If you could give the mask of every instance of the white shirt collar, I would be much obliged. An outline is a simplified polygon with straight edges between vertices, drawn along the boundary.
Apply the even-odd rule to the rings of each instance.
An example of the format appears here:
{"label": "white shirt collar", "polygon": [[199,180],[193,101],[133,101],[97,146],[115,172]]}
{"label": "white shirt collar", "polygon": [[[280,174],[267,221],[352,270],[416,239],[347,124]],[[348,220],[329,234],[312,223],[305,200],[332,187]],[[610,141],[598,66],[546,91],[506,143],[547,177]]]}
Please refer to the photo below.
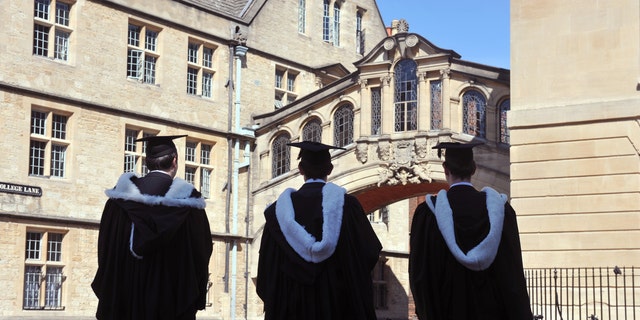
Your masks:
{"label": "white shirt collar", "polygon": [[464,180],[463,182],[459,182],[451,184],[450,187],[451,188],[455,186],[462,185],[470,186],[473,187],[473,186],[470,182],[466,182]]}
{"label": "white shirt collar", "polygon": [[310,178],[312,179],[308,179],[304,182],[307,183],[326,183],[326,181],[322,179],[318,179]]}

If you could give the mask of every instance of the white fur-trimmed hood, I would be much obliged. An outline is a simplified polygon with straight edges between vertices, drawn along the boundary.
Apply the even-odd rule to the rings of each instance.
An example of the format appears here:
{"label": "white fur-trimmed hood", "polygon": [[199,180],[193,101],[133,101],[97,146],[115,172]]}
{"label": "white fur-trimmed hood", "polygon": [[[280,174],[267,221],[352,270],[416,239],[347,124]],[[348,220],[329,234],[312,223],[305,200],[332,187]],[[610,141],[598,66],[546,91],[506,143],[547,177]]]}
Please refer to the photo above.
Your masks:
{"label": "white fur-trimmed hood", "polygon": [[322,239],[319,243],[313,235],[309,234],[295,219],[295,214],[291,198],[291,193],[296,190],[290,188],[286,189],[279,197],[276,203],[276,217],[280,227],[288,243],[298,255],[308,262],[319,263],[329,258],[335,251],[340,234],[343,212],[345,189],[332,183],[326,183],[322,189],[322,206],[323,214]]}
{"label": "white fur-trimmed hood", "polygon": [[488,235],[475,247],[470,250],[465,254],[459,247],[455,239],[455,235],[452,212],[447,196],[447,192],[443,189],[438,193],[435,206],[431,200],[431,197],[427,196],[427,204],[431,210],[435,215],[440,231],[450,251],[459,263],[472,270],[478,271],[487,269],[493,262],[496,256],[501,239],[504,219],[504,206],[507,200],[507,196],[499,193],[492,188],[486,187],[481,190],[486,193],[486,202],[490,223],[490,230]]}
{"label": "white fur-trimmed hood", "polygon": [[142,194],[131,179],[138,176],[133,173],[126,173],[120,176],[116,185],[113,189],[106,190],[105,193],[109,198],[127,200],[133,201],[150,205],[163,205],[173,207],[188,207],[202,209],[206,208],[206,201],[202,198],[191,198],[190,196],[194,189],[193,185],[179,178],[174,179],[170,188],[164,196],[159,196]]}

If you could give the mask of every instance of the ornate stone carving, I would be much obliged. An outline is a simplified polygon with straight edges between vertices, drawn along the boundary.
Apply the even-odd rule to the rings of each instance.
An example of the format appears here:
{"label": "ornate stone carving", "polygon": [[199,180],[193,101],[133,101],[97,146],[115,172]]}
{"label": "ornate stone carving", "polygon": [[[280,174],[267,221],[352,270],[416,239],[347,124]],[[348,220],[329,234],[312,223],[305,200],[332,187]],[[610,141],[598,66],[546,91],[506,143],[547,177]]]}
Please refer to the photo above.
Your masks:
{"label": "ornate stone carving", "polygon": [[395,47],[395,43],[394,39],[390,38],[387,38],[383,43],[383,45],[384,49],[388,51],[393,49]]}
{"label": "ornate stone carving", "polygon": [[359,78],[358,80],[358,84],[359,84],[361,89],[365,89],[368,84],[368,80],[366,79]]}
{"label": "ornate stone carving", "polygon": [[407,33],[409,30],[409,26],[408,22],[404,19],[401,19],[398,23],[397,28],[397,32],[400,33]]}
{"label": "ornate stone carving", "polygon": [[427,143],[426,138],[420,138],[418,142],[412,141],[402,141],[391,144],[386,140],[378,146],[378,154],[381,160],[389,162],[387,164],[383,164],[378,171],[379,175],[378,186],[385,184],[390,185],[394,185],[412,183],[416,184],[426,181],[431,182],[431,173],[424,160],[418,162],[418,158],[425,159],[428,154]]}
{"label": "ornate stone carving", "polygon": [[355,153],[357,160],[364,164],[368,161],[368,144],[366,143],[357,143]]}
{"label": "ornate stone carving", "polygon": [[441,78],[444,79],[448,79],[450,78],[451,70],[450,68],[440,69]]}
{"label": "ornate stone carving", "polygon": [[391,76],[389,75],[387,75],[380,78],[380,79],[383,85],[388,87],[389,85],[390,87],[391,80]]}
{"label": "ornate stone carving", "polygon": [[409,47],[413,47],[418,44],[419,41],[417,36],[415,34],[411,34],[406,38],[405,42],[408,48]]}

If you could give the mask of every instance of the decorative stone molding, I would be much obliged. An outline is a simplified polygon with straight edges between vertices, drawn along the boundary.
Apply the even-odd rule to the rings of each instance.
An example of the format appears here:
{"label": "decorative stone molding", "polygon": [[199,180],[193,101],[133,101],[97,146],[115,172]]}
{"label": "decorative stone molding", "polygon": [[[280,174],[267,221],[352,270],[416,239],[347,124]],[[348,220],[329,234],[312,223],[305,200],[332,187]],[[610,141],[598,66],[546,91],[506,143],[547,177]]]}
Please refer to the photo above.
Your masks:
{"label": "decorative stone molding", "polygon": [[404,19],[402,19],[398,21],[397,28],[397,32],[400,33],[407,33],[409,30],[409,26],[408,22]]}
{"label": "decorative stone molding", "polygon": [[387,75],[380,78],[380,79],[383,86],[389,87],[392,79],[390,75]]}
{"label": "decorative stone molding", "polygon": [[368,160],[368,145],[366,141],[358,141],[356,146],[355,153],[357,160],[361,162],[363,164],[367,162]]}
{"label": "decorative stone molding", "polygon": [[394,39],[392,38],[388,38],[383,42],[383,46],[385,50],[389,51],[395,48],[396,44]]}
{"label": "decorative stone molding", "polygon": [[400,141],[396,142],[380,141],[378,149],[378,154],[381,161],[388,161],[388,163],[382,164],[379,170],[378,187],[384,184],[391,185],[395,185],[411,183],[415,184],[425,182],[431,182],[432,178],[430,177],[431,173],[427,166],[428,148],[427,136],[419,136],[415,141]]}
{"label": "decorative stone molding", "polygon": [[409,46],[410,48],[415,46],[419,43],[419,39],[418,38],[415,34],[411,34],[406,38],[405,42],[408,48]]}
{"label": "decorative stone molding", "polygon": [[440,69],[440,74],[442,79],[448,79],[450,78],[451,70],[450,68]]}
{"label": "decorative stone molding", "polygon": [[359,78],[357,83],[360,85],[361,90],[367,89],[366,88],[368,84],[368,80],[366,79]]}

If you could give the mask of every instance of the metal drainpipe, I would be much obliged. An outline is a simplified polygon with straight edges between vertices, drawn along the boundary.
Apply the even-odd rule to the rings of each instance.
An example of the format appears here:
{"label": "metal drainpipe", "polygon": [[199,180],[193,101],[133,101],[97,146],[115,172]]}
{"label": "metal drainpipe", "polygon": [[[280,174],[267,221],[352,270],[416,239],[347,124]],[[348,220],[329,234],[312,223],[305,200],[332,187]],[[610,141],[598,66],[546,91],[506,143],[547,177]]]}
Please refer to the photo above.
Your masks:
{"label": "metal drainpipe", "polygon": [[[240,151],[239,147],[241,138],[237,137],[234,144],[234,159],[233,180],[232,184],[233,192],[232,191],[233,198],[232,221],[231,233],[234,235],[238,235],[238,189],[238,178],[240,166],[239,159],[240,155]],[[241,133],[240,122],[240,105],[241,81],[241,72],[242,62],[241,58],[245,56],[249,48],[238,45],[235,49],[236,75],[235,96],[235,124],[234,131],[237,135]],[[230,306],[231,320],[235,320],[236,298],[237,254],[237,240],[234,239],[232,244],[231,265],[231,279]]]}
{"label": "metal drainpipe", "polygon": [[[228,146],[227,169],[226,199],[225,197],[225,232],[227,235],[230,231],[230,217],[231,195],[231,186],[229,185],[232,178],[232,171],[233,165],[232,160],[233,152],[232,137],[227,137]],[[233,77],[234,65],[234,46],[230,45],[229,48],[229,78],[227,83],[228,93],[228,128],[227,132],[231,132],[233,127],[233,94],[234,81]],[[225,241],[225,258],[224,281],[224,292],[229,293],[229,249],[230,245],[229,242]]]}

